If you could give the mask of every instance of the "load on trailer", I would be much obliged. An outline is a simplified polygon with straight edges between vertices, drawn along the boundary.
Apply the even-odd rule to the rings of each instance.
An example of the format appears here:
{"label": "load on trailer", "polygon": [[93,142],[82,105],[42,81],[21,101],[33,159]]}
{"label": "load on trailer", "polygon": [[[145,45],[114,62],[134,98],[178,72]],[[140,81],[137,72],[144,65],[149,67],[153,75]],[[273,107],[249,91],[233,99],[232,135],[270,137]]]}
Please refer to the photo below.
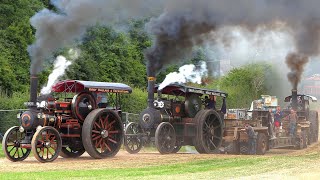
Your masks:
{"label": "load on trailer", "polygon": [[50,162],[56,159],[59,155],[65,158],[73,158],[81,156],[86,150],[92,158],[103,158],[115,156],[121,147],[123,139],[123,125],[120,118],[121,112],[120,100],[121,94],[130,94],[132,90],[130,86],[120,83],[113,83],[89,81],[71,80],[61,81],[57,83],[51,88],[55,95],[46,95],[37,97],[37,76],[31,76],[31,89],[30,102],[27,103],[29,110],[22,112],[18,116],[20,126],[15,126],[9,129],[5,134],[2,143],[3,152],[10,161],[21,161],[28,157],[31,151],[37,160],[41,162]]}

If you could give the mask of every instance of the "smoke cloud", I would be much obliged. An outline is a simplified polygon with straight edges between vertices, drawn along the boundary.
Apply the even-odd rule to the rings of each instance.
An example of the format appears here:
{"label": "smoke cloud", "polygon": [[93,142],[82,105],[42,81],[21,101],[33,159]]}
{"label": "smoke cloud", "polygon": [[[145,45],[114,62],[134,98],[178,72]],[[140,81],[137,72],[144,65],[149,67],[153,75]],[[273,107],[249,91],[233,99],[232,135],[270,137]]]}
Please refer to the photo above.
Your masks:
{"label": "smoke cloud", "polygon": [[183,83],[190,82],[200,84],[202,83],[202,77],[207,76],[207,69],[206,64],[205,62],[201,62],[199,67],[197,67],[194,65],[193,64],[185,65],[179,68],[179,72],[175,72],[169,73],[161,84],[160,84],[158,89],[160,90],[167,86],[168,85],[174,83]]}
{"label": "smoke cloud", "polygon": [[50,2],[59,10],[56,12],[46,9],[41,10],[30,19],[31,25],[37,30],[35,35],[36,39],[34,43],[28,47],[28,51],[31,58],[31,65],[30,74],[37,74],[42,70],[44,61],[52,56],[53,53],[60,48],[62,48],[69,44],[72,44],[75,40],[79,40],[86,31],[88,27],[98,24],[105,25],[113,25],[129,19],[143,17],[152,13],[151,7],[161,7],[161,3],[157,1],[151,0],[104,0],[51,0]]}
{"label": "smoke cloud", "polygon": [[[190,0],[181,1],[177,0],[166,1],[164,11],[159,17],[151,19],[147,26],[148,32],[156,37],[153,46],[147,50],[145,55],[148,60],[148,74],[151,75],[160,71],[169,64],[183,61],[194,47],[209,41],[216,42],[216,36],[214,34],[220,29],[227,26],[238,26],[253,32],[260,28],[271,30],[279,26],[279,24],[284,25],[290,29],[291,36],[294,37],[294,47],[296,51],[291,53],[297,54],[304,59],[297,62],[295,58],[291,58],[289,54],[286,61],[292,72],[299,72],[308,61],[308,57],[319,54],[319,38],[320,12],[318,9],[320,2],[316,0],[308,0],[304,1],[294,0],[250,0],[242,1],[226,0],[222,1],[218,0],[200,0],[196,1]],[[298,82],[299,78],[291,79],[294,87]],[[226,38],[225,43],[230,42]],[[299,76],[301,73],[295,73]]]}

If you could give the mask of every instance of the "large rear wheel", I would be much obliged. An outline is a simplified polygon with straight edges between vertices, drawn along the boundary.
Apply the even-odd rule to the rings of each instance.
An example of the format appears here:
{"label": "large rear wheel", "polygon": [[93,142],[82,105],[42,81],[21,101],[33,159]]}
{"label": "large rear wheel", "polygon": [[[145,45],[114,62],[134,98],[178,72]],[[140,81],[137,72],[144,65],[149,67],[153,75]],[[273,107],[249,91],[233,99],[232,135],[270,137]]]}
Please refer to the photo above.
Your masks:
{"label": "large rear wheel", "polygon": [[197,131],[196,136],[194,143],[194,145],[196,149],[199,153],[216,153],[221,145],[222,143],[222,138],[223,128],[222,121],[220,116],[216,111],[212,110],[202,110],[197,113],[195,119]]}
{"label": "large rear wheel", "polygon": [[112,157],[116,155],[120,149],[123,139],[123,125],[119,116],[115,111],[108,109],[95,109],[87,116],[84,122],[82,130],[82,141],[85,149],[91,157],[98,159]]}
{"label": "large rear wheel", "polygon": [[141,128],[138,124],[134,122],[130,122],[126,127],[125,131],[124,142],[124,146],[127,152],[131,153],[129,154],[134,154],[139,152],[141,149],[143,145],[142,137],[142,133],[143,133]]}
{"label": "large rear wheel", "polygon": [[21,143],[23,139],[24,141],[25,135],[25,133],[19,131],[19,127],[18,126],[14,126],[7,130],[3,138],[2,143],[2,149],[5,155],[9,160],[14,162],[18,161],[22,161],[27,158],[30,153],[31,149],[29,149],[21,147]]}
{"label": "large rear wheel", "polygon": [[167,154],[172,153],[175,147],[176,139],[175,131],[173,126],[169,123],[167,122],[163,122],[161,123],[160,123],[156,130],[155,135],[155,144],[158,150],[161,154]]}
{"label": "large rear wheel", "polygon": [[55,160],[58,157],[62,147],[62,141],[59,132],[54,128],[50,126],[46,126],[37,130],[32,139],[32,143],[31,144],[32,148],[32,152],[37,160],[43,163],[47,162],[51,162]]}

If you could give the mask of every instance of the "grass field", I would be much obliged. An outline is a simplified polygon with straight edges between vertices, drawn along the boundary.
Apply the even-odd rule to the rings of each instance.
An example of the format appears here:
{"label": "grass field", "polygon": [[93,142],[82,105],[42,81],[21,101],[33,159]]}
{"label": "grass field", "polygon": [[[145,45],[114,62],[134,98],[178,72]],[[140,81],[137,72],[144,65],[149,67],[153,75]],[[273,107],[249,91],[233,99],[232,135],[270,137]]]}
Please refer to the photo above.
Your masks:
{"label": "grass field", "polygon": [[[238,178],[248,176],[253,176],[260,175],[268,172],[272,174],[277,172],[280,169],[286,169],[285,175],[289,177],[295,177],[295,173],[300,170],[303,174],[303,168],[315,168],[311,165],[319,165],[320,157],[320,152],[313,152],[304,155],[262,156],[236,156],[236,158],[210,158],[206,160],[199,160],[181,163],[169,164],[163,164],[141,167],[143,168],[102,168],[66,170],[44,171],[40,169],[36,169],[31,172],[0,172],[0,179],[43,179],[44,176],[47,179],[56,179],[60,178],[67,179],[105,179],[110,178],[115,179],[195,179],[213,179]],[[50,166],[50,162],[46,164],[42,166]]]}

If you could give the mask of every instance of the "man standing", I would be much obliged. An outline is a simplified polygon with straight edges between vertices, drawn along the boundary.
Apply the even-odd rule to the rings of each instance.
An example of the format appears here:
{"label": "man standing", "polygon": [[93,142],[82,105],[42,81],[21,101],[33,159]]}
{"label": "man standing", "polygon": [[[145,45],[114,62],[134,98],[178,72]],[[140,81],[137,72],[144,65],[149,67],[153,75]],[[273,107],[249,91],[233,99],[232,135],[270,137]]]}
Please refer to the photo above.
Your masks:
{"label": "man standing", "polygon": [[277,135],[279,132],[279,131],[281,124],[282,114],[280,106],[277,106],[276,111],[274,115],[274,125],[276,133]]}
{"label": "man standing", "polygon": [[289,132],[290,136],[292,136],[292,138],[295,134],[296,125],[298,118],[298,117],[295,110],[293,109],[290,110],[289,118],[289,122],[290,126],[288,127],[290,127]]}
{"label": "man standing", "polygon": [[245,126],[246,132],[248,136],[248,146],[249,154],[256,154],[256,139],[257,137],[255,132],[253,128],[250,124],[247,123]]}

